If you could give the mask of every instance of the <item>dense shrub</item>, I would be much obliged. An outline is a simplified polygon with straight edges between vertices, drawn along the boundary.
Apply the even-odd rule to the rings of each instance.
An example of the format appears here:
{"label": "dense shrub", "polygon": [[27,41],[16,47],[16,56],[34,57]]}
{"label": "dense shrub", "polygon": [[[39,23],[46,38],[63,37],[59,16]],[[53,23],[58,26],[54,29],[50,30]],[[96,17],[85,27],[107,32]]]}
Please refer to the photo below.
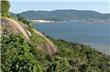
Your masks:
{"label": "dense shrub", "polygon": [[37,62],[35,58],[35,57],[31,51],[32,51],[32,50],[28,44],[28,43],[25,42],[22,35],[19,35],[11,34],[9,35],[3,35],[1,38],[1,44],[2,42],[1,47],[1,53],[2,51],[1,55],[2,71],[5,72],[41,72],[41,68],[39,64]]}
{"label": "dense shrub", "polygon": [[[110,68],[110,57],[101,53],[98,52],[93,49],[91,49],[91,47],[76,43],[73,43],[62,40],[59,40],[51,39],[54,43],[59,49],[59,53],[56,55],[52,57],[42,52],[41,52],[32,45],[34,44],[30,44],[24,40],[23,36],[20,34],[17,35],[13,34],[4,34],[6,35],[2,35],[1,40],[2,43],[1,48],[1,53],[2,71],[5,72],[108,72],[110,71],[109,66]],[[39,37],[36,37],[35,42],[35,43],[39,41]],[[40,41],[40,44],[41,42],[43,41]]]}
{"label": "dense shrub", "polygon": [[[91,46],[82,45],[84,44],[73,43],[62,40],[56,40],[52,39],[55,44],[59,49],[59,55],[57,56],[62,57],[58,60],[63,60],[61,59],[65,60],[66,59],[66,63],[65,65],[61,65],[61,63],[60,63],[59,67],[60,66],[59,70],[62,70],[59,72],[63,72],[61,71],[65,72],[108,72],[110,71],[109,67],[110,69],[110,56],[108,56],[98,52],[90,47]],[[64,70],[66,71],[63,71],[64,66],[69,63],[69,68],[67,69]],[[64,63],[65,61],[61,62]]]}

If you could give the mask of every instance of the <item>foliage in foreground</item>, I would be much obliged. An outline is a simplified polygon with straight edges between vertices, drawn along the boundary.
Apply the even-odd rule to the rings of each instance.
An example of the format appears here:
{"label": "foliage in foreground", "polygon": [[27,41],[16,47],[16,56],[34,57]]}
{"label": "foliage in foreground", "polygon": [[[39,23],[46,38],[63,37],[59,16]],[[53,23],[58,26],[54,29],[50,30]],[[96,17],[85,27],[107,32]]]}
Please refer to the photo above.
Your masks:
{"label": "foliage in foreground", "polygon": [[35,56],[33,55],[31,51],[32,51],[30,45],[29,47],[28,43],[25,42],[22,36],[23,35],[19,35],[12,34],[8,35],[3,35],[1,39],[2,44],[1,47],[1,53],[2,51],[1,55],[2,59],[1,57],[2,67],[2,71],[5,72],[33,72],[31,71],[35,72],[38,71],[40,72],[40,67],[36,60],[35,61]]}
{"label": "foliage in foreground", "polygon": [[9,35],[3,35],[1,39],[2,43],[1,48],[2,54],[1,52],[2,58],[2,71],[5,72],[109,72],[110,70],[110,57],[103,54],[92,49],[88,46],[83,45],[75,43],[72,43],[61,40],[56,40],[52,39],[55,44],[59,49],[59,54],[55,55],[56,56],[51,57],[48,55],[44,54],[37,49],[36,49],[30,44],[26,42],[21,34],[15,35],[16,34],[11,34]]}
{"label": "foliage in foreground", "polygon": [[110,70],[110,57],[105,55],[100,52],[98,52],[93,49],[89,46],[83,45],[84,44],[73,43],[62,40],[53,40],[54,42],[58,47],[60,51],[59,54],[59,56],[63,58],[63,59],[66,58],[68,63],[69,63],[70,67],[69,66],[70,70],[66,72],[109,72]]}

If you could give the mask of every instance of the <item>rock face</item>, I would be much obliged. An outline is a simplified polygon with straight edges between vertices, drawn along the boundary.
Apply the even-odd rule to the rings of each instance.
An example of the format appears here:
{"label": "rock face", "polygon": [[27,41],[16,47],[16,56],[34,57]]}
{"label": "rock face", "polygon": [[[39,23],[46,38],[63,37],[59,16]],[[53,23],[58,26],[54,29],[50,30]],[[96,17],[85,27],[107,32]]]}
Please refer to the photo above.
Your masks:
{"label": "rock face", "polygon": [[[30,38],[32,34],[26,27],[25,24],[22,23],[18,21],[14,20],[10,18],[1,18],[0,21],[1,19],[0,29],[2,30],[0,30],[2,34],[5,34],[5,30],[9,31],[8,32],[8,33],[12,33],[16,34],[21,33],[24,37],[24,39],[28,42],[32,42],[31,38]],[[54,42],[51,41],[45,36],[43,34],[32,28],[32,31],[37,35],[38,35],[44,39],[44,41],[43,42],[39,44],[35,43],[33,43],[37,45],[36,46],[35,48],[37,48],[45,52],[45,53],[50,55],[51,56],[57,53],[58,53],[58,51],[57,47],[52,43]]]}
{"label": "rock face", "polygon": [[46,40],[44,42],[41,46],[40,44],[38,48],[42,48],[40,49],[45,48],[42,50],[46,49],[44,50],[47,51],[49,55],[52,55],[58,53],[58,49],[57,48],[53,43],[53,42],[48,39],[48,38],[38,31],[34,29],[33,30],[34,32],[39,35]]}
{"label": "rock face", "polygon": [[9,18],[1,18],[1,24],[3,29],[6,29],[10,32],[18,33],[22,33],[25,38],[29,40],[29,37],[28,32],[21,24],[14,20]]}

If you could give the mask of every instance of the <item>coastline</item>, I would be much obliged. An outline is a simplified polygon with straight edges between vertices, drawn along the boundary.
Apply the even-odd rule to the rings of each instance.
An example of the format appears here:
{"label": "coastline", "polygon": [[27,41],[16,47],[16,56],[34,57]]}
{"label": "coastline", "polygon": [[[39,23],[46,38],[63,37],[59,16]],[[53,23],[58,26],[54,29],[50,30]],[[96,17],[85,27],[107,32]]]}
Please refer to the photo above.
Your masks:
{"label": "coastline", "polygon": [[29,20],[33,22],[44,23],[54,22],[56,21],[44,20]]}
{"label": "coastline", "polygon": [[46,23],[59,22],[87,22],[100,23],[110,23],[110,21],[100,21],[102,20],[98,21],[94,21],[84,20],[72,20],[68,21],[68,20],[63,21],[59,21],[49,20],[29,20],[36,23]]}
{"label": "coastline", "polygon": [[95,43],[82,43],[80,44],[88,45],[92,48],[94,49],[107,55],[110,55],[110,45],[106,45]]}

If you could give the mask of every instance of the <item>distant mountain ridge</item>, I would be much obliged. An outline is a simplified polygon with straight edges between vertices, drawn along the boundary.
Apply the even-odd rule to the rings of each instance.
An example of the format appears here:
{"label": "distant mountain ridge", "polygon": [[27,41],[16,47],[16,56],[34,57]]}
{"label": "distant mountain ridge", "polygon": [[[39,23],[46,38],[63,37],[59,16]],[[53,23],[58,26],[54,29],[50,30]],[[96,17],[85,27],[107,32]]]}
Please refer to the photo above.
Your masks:
{"label": "distant mountain ridge", "polygon": [[110,14],[109,13],[103,14],[95,11],[83,10],[55,10],[51,11],[27,11],[20,13],[19,14],[19,15],[27,18],[33,20],[45,20],[60,21],[106,21],[110,20]]}

